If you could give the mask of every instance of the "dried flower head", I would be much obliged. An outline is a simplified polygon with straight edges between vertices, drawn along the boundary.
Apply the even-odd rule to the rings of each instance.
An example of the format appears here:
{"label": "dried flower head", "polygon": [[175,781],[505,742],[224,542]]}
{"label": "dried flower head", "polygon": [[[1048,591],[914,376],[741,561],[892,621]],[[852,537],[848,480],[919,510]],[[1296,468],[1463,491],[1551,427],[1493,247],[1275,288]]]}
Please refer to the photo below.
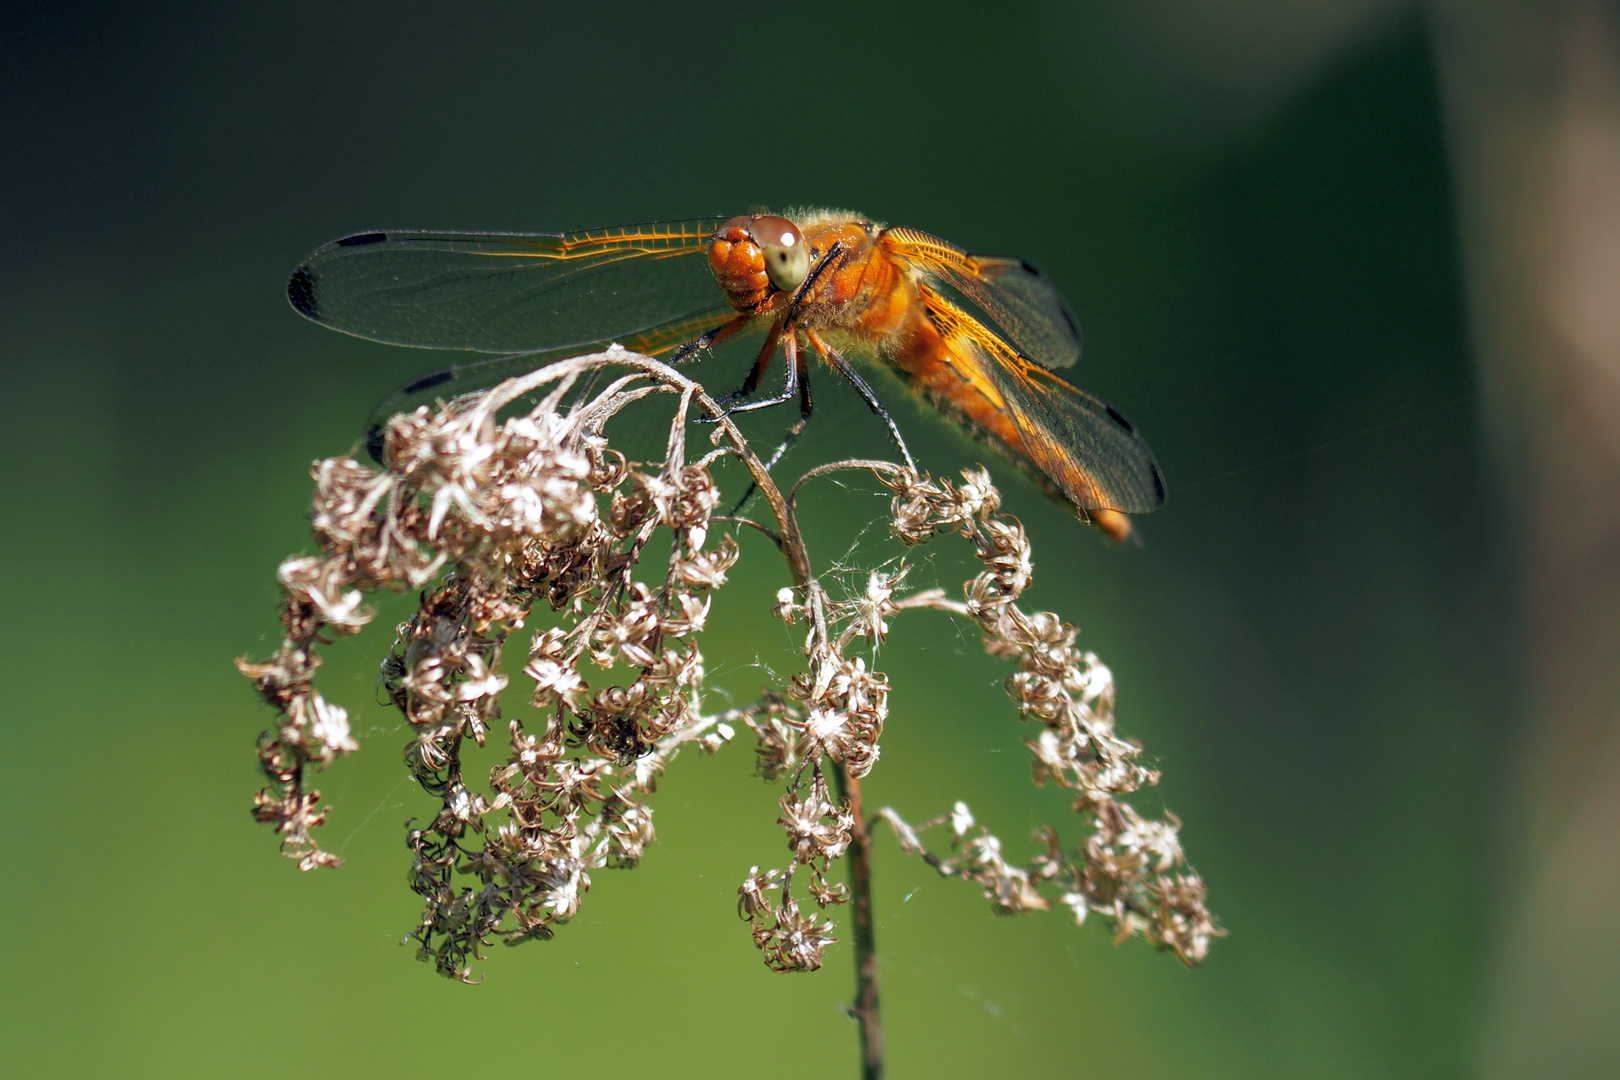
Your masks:
{"label": "dried flower head", "polygon": [[[382,663],[382,688],[413,730],[405,755],[411,774],[439,809],[407,827],[411,886],[425,906],[410,939],[441,974],[467,981],[484,946],[548,938],[578,912],[595,870],[636,866],[655,834],[648,798],[668,763],[687,745],[715,753],[743,726],[753,733],[758,775],[784,787],[779,803],[788,856],[783,867],[750,869],[738,892],[738,910],[771,969],[802,972],[820,967],[835,926],[823,912],[854,900],[858,945],[869,954],[871,912],[864,876],[872,822],[886,820],[904,849],[948,875],[977,882],[998,911],[1023,912],[1063,905],[1079,922],[1094,914],[1197,965],[1219,931],[1204,905],[1205,885],[1183,860],[1177,818],[1146,819],[1123,799],[1159,776],[1139,762],[1140,746],[1115,734],[1113,678],[1058,616],[1019,607],[1034,567],[1027,538],[982,469],[941,481],[883,461],[844,462],[810,471],[798,483],[841,468],[869,469],[891,490],[890,534],[907,548],[956,533],[983,564],[957,601],[938,589],[907,591],[903,560],[869,571],[849,595],[833,596],[815,575],[794,514],[795,487],[785,494],[718,404],[695,383],[654,360],[616,349],[549,365],[484,392],[393,418],[385,432],[382,469],[341,457],[316,463],[313,526],[318,553],[281,564],[283,644],[267,662],[237,662],[278,716],[258,745],[267,784],[253,808],[303,870],[340,862],[314,838],[326,815],[309,776],[357,749],[345,711],[314,691],[322,635],[355,634],[374,617],[369,593],[417,590],[420,602]],[[878,764],[891,686],[870,664],[902,611],[942,610],[975,623],[991,653],[1017,665],[1005,683],[1018,715],[1036,726],[1029,745],[1034,781],[1070,790],[1081,836],[1069,849],[1046,827],[1030,860],[1018,864],[960,801],[945,816],[913,826],[889,806],[866,819],[858,782]],[[785,555],[792,584],[780,590],[769,614],[804,630],[804,668],[748,706],[714,713],[703,707],[704,659],[697,642],[741,549],[732,532],[744,524],[765,533]],[[662,461],[635,463],[609,447],[604,425],[634,403],[661,394],[675,401]],[[742,463],[773,519],[767,523],[717,515],[723,497],[711,469],[726,457]],[[527,637],[525,718],[503,714],[503,648],[543,610],[552,623]],[[484,779],[465,773],[463,749],[503,730],[509,753]],[[712,451],[689,460],[686,433],[696,418],[711,420]],[[948,826],[946,854],[924,846],[922,832]],[[833,862],[851,859],[850,885],[828,881]]]}

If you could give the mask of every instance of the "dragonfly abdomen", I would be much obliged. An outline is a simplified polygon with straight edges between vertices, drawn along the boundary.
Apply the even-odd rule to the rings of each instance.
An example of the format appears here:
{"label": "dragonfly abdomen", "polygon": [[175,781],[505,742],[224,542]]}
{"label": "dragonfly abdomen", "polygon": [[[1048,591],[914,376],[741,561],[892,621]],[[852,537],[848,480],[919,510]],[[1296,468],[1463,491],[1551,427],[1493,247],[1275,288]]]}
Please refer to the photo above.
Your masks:
{"label": "dragonfly abdomen", "polygon": [[989,436],[1015,458],[1026,458],[1023,441],[1000,392],[969,367],[958,362],[956,346],[927,317],[919,305],[910,312],[909,325],[897,337],[896,345],[885,352],[885,357],[907,380],[912,387]]}

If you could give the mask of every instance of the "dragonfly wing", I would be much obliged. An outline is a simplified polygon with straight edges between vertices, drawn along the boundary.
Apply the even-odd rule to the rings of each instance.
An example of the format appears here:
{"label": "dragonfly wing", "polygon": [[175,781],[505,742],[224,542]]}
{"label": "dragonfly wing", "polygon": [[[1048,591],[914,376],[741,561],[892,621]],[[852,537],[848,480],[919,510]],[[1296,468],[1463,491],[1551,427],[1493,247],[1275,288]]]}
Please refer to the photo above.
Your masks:
{"label": "dragonfly wing", "polygon": [[1018,258],[971,254],[949,242],[912,228],[896,227],[884,231],[883,242],[890,252],[917,268],[955,302],[987,317],[980,320],[994,327],[1018,352],[1047,368],[1069,367],[1078,361],[1083,344],[1079,321],[1053,282],[1031,263]]}
{"label": "dragonfly wing", "polygon": [[667,326],[706,321],[705,330],[732,314],[706,265],[708,240],[724,219],[706,218],[558,234],[438,233],[395,231],[356,234],[318,248],[294,272],[288,284],[288,299],[302,315],[334,329],[379,342],[429,348],[511,353],[587,346],[617,340],[629,347],[637,335],[657,337]]}
{"label": "dragonfly wing", "polygon": [[998,335],[934,290],[924,287],[921,293],[932,320],[946,340],[966,385],[977,387],[979,394],[1012,421],[989,434],[1048,478],[1073,503],[1083,508],[1144,514],[1161,506],[1167,497],[1163,478],[1150,447],[1123,414],[1010,348]]}
{"label": "dragonfly wing", "polygon": [[[526,374],[554,361],[568,358],[590,350],[589,343],[516,354],[488,356],[448,365],[420,376],[393,391],[374,407],[366,422],[365,441],[374,459],[379,460],[381,430],[391,416],[437,400],[446,400],[493,386],[501,381]],[[675,319],[649,331],[620,336],[615,340],[628,350],[657,358],[669,353],[715,327],[725,315],[702,312],[685,319]],[[608,342],[593,343],[605,349]]]}
{"label": "dragonfly wing", "polygon": [[1008,401],[1018,419],[1027,454],[1076,504],[1089,509],[1106,509],[1126,513],[1147,513],[1163,505],[1167,494],[1161,471],[1148,444],[1120,412],[1072,385],[1049,370],[1026,362],[1022,371],[1016,373],[1018,392],[1008,391]]}

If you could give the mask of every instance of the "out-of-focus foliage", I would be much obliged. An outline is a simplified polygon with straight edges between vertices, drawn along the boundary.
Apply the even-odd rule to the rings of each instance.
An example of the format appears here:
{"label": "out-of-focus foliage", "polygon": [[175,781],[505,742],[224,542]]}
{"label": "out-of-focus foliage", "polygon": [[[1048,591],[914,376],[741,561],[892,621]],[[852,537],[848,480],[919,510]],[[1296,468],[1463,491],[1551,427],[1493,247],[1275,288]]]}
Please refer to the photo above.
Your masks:
{"label": "out-of-focus foliage", "polygon": [[[0,902],[12,939],[0,1023],[9,1069],[27,1076],[285,1076],[282,1032],[298,1032],[297,1068],[311,1076],[395,1075],[433,1061],[476,1067],[469,1031],[491,1064],[544,1039],[545,1068],[739,1076],[759,1063],[762,1015],[787,1019],[797,1071],[853,1072],[847,953],[832,949],[820,974],[787,981],[761,969],[733,911],[752,854],[782,842],[747,754],[675,763],[639,870],[599,881],[573,933],[491,957],[481,988],[424,978],[397,941],[418,907],[399,881],[406,818],[433,811],[393,755],[410,735],[378,694],[375,661],[408,600],[329,652],[322,693],[345,708],[363,753],[323,788],[341,874],[291,874],[242,807],[260,783],[243,748],[272,720],[228,661],[275,650],[276,562],[306,543],[307,462],[349,450],[373,401],[442,359],[327,335],[296,317],[281,298],[286,272],[315,244],[366,227],[549,229],[803,204],[838,204],[1042,265],[1087,327],[1077,380],[1119,405],[1154,443],[1171,501],[1139,524],[1143,549],[1109,550],[1010,469],[988,462],[1040,559],[1031,604],[1065,613],[1115,672],[1133,728],[1167,776],[1155,795],[1178,814],[1230,934],[1197,972],[1108,947],[1101,927],[992,918],[981,899],[878,838],[876,886],[891,1076],[1104,1071],[1142,1076],[1434,1076],[1463,1072],[1475,1015],[1512,692],[1513,625],[1493,563],[1436,80],[1422,22],[1387,21],[1221,141],[1175,144],[1151,136],[1079,76],[1074,23],[1039,5],[668,10],[650,5],[428,10],[292,3],[271,9],[27,8],[0,15],[0,195],[9,212],[0,277],[0,348],[11,409],[3,429],[8,566],[5,855],[20,877]],[[937,791],[983,790],[973,812],[997,823],[1058,818],[1062,794],[1030,795],[1022,728],[1007,716],[1000,664],[941,623],[884,653],[893,693],[869,802],[931,808]],[[765,558],[740,562],[705,639],[708,693],[748,701],[796,655],[797,632],[725,634],[726,609],[767,609],[780,579]],[[818,372],[818,418],[791,459],[797,467],[885,447],[885,433],[847,389]],[[858,555],[885,503],[875,487],[870,515],[808,492],[800,512],[816,549]],[[941,476],[986,456],[925,410],[898,399],[895,411],[924,467]],[[600,1023],[563,1038],[543,1021],[555,1000]],[[940,582],[970,577],[940,553]]]}

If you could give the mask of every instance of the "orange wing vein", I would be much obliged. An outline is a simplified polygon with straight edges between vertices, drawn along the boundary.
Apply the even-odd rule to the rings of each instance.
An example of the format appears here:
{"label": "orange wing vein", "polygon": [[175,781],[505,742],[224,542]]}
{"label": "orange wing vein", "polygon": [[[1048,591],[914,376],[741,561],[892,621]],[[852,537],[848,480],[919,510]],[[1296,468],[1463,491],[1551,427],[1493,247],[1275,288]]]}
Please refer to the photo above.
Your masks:
{"label": "orange wing vein", "polygon": [[934,289],[922,285],[920,292],[930,317],[949,347],[953,366],[963,381],[962,393],[975,396],[971,405],[956,401],[960,413],[1003,446],[1015,460],[1022,459],[1055,484],[1070,501],[1083,508],[1144,514],[1165,502],[1165,484],[1150,447],[1121,413],[1012,349],[997,333]]}
{"label": "orange wing vein", "polygon": [[983,320],[1005,335],[1007,343],[1026,357],[1047,368],[1071,367],[1081,356],[1082,338],[1079,321],[1052,281],[1028,261],[1010,257],[971,254],[945,240],[912,228],[896,227],[884,231],[883,243],[890,252],[920,270],[955,304],[976,315],[975,308],[989,318]]}

